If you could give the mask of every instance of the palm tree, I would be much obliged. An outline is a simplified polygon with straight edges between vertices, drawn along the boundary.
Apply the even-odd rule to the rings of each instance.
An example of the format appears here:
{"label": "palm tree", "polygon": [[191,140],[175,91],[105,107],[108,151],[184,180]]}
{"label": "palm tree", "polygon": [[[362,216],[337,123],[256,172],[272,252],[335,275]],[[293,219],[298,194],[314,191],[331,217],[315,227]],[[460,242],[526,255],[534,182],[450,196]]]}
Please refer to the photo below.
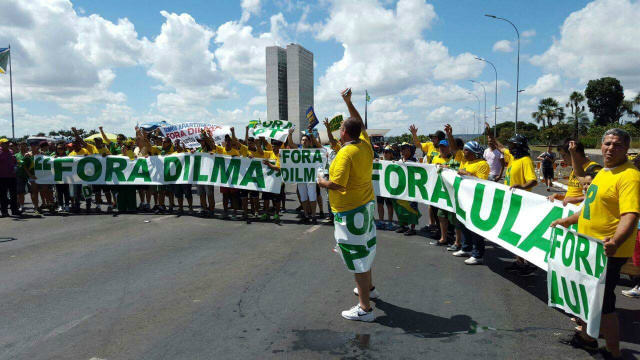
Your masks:
{"label": "palm tree", "polygon": [[589,119],[584,106],[579,105],[586,100],[585,96],[582,93],[577,91],[573,91],[570,96],[568,101],[565,106],[566,107],[571,109],[571,115],[567,119],[574,124],[575,137],[578,138],[581,132],[586,132],[589,123]]}
{"label": "palm tree", "polygon": [[550,128],[552,125],[552,120],[556,119],[561,122],[565,117],[564,108],[560,107],[558,102],[552,98],[545,98],[540,101],[538,108],[539,113],[546,118],[547,124]]}
{"label": "palm tree", "polygon": [[531,115],[532,119],[536,121],[538,124],[542,123],[542,128],[544,128],[546,124],[546,120],[543,113],[538,111],[531,113]]}

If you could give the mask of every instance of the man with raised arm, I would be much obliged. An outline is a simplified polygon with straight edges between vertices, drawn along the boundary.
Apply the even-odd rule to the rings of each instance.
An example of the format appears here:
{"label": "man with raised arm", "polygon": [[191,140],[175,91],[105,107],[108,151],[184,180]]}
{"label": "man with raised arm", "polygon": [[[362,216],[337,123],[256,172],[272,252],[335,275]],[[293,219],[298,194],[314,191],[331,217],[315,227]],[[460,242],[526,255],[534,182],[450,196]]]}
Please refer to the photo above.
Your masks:
{"label": "man with raised arm", "polygon": [[[602,240],[607,258],[607,265],[604,294],[602,302],[602,314],[600,332],[604,337],[606,344],[603,353],[605,359],[622,359],[619,347],[619,322],[615,305],[616,301],[615,288],[620,277],[621,268],[633,254],[640,211],[640,172],[627,158],[630,142],[630,134],[620,129],[610,129],[603,134],[601,149],[605,167],[597,173],[587,191],[581,211],[569,217],[554,221],[551,226],[559,225],[567,228],[574,224],[578,223],[578,232]],[[587,335],[587,325],[583,324],[580,332],[560,341],[572,346],[594,351],[598,349],[598,340]],[[584,171],[579,165],[574,168],[577,175]]]}
{"label": "man with raised arm", "polygon": [[331,164],[329,172],[329,180],[319,175],[317,181],[320,187],[329,189],[329,195],[332,211],[335,215],[334,223],[335,229],[334,233],[342,258],[350,272],[355,273],[355,279],[357,286],[353,291],[359,296],[359,304],[341,313],[345,319],[370,322],[375,318],[369,299],[379,296],[372,283],[371,267],[376,251],[376,229],[374,224],[375,198],[372,183],[373,160],[374,156],[373,149],[362,119],[351,101],[351,89],[347,89],[341,94],[349,110],[350,116],[341,126],[340,131],[342,147]]}

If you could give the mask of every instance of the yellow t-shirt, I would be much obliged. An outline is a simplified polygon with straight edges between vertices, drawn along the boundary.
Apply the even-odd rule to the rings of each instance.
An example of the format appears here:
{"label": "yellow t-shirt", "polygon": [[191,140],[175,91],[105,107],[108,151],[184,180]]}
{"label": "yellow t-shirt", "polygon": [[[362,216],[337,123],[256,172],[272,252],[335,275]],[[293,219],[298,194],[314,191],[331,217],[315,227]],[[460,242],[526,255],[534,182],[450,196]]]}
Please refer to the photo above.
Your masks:
{"label": "yellow t-shirt", "polygon": [[107,147],[105,146],[99,149],[96,146],[95,149],[95,153],[97,154],[104,155],[102,154],[111,155],[111,153]]}
{"label": "yellow t-shirt", "polygon": [[375,198],[372,184],[372,174],[374,153],[368,134],[363,130],[360,137],[360,142],[344,146],[336,155],[330,166],[329,173],[330,181],[344,187],[346,191],[329,190],[329,199],[331,206],[333,212],[343,212],[357,208],[371,201]]}
{"label": "yellow t-shirt", "polygon": [[[537,180],[535,172],[535,167],[533,161],[530,156],[524,156],[524,157],[510,161],[505,176],[505,180],[504,184],[509,186],[518,185],[523,185],[533,180]],[[531,187],[530,189],[525,189],[528,191],[532,191]],[[505,152],[505,159],[506,157],[506,150]]]}
{"label": "yellow t-shirt", "polygon": [[240,156],[240,154],[238,150],[234,148],[229,149],[231,150],[226,150],[226,147],[216,145],[216,153],[218,154],[230,156]]}
{"label": "yellow t-shirt", "polygon": [[[564,196],[567,197],[579,197],[583,196],[583,189],[578,179],[575,175],[573,169],[570,174],[569,179],[567,186],[567,190]],[[583,170],[585,171],[591,166],[596,165],[600,165],[597,163],[589,160],[583,164]],[[599,170],[595,172],[597,173],[599,171]]]}
{"label": "yellow t-shirt", "polygon": [[[451,160],[451,157],[445,158],[442,157],[441,153],[438,152],[436,156],[435,154],[431,161],[431,164],[445,164]],[[464,156],[463,151],[459,150],[455,153],[454,157],[454,161],[461,163],[464,161]]]}
{"label": "yellow t-shirt", "polygon": [[335,152],[337,153],[342,147],[340,143],[338,142],[334,142],[336,143],[331,144],[331,149]]}
{"label": "yellow t-shirt", "polygon": [[511,154],[509,150],[505,149],[503,155],[504,155],[505,167],[506,168],[508,167],[510,163],[514,161],[514,157]]}
{"label": "yellow t-shirt", "polygon": [[155,146],[151,146],[149,151],[147,155],[152,156],[157,156],[161,154],[161,149]]}
{"label": "yellow t-shirt", "polygon": [[421,149],[423,153],[427,156],[427,163],[433,163],[434,158],[440,155],[440,153],[436,147],[434,146],[433,142],[424,142],[426,143],[421,143]]}
{"label": "yellow t-shirt", "polygon": [[[630,213],[640,213],[640,172],[628,161],[613,169],[602,169],[594,179],[587,192],[582,210],[578,222],[578,232],[593,237],[600,239],[613,237],[620,221],[621,214]],[[634,231],[618,249],[614,257],[628,258],[633,255],[637,230],[636,225]]]}
{"label": "yellow t-shirt", "polygon": [[460,168],[462,170],[464,170],[472,174],[472,175],[481,179],[487,180],[489,176],[490,172],[490,168],[488,164],[485,160],[479,159],[475,159],[475,160],[463,162]]}
{"label": "yellow t-shirt", "polygon": [[248,157],[250,156],[254,158],[267,158],[264,153],[264,150],[262,154],[261,154],[257,151],[255,151],[249,150],[247,146],[242,144],[241,143],[239,152],[240,156],[244,157]]}
{"label": "yellow t-shirt", "polygon": [[264,159],[275,160],[275,166],[279,168],[280,168],[280,160],[279,155],[277,155],[272,151],[264,151],[263,153],[263,157]]}
{"label": "yellow t-shirt", "polygon": [[[87,143],[87,147],[86,148],[82,148],[81,150],[76,152],[75,150],[69,153],[69,156],[77,156],[90,155],[98,153],[98,151],[95,146]],[[106,148],[102,148],[105,149],[106,151]]]}

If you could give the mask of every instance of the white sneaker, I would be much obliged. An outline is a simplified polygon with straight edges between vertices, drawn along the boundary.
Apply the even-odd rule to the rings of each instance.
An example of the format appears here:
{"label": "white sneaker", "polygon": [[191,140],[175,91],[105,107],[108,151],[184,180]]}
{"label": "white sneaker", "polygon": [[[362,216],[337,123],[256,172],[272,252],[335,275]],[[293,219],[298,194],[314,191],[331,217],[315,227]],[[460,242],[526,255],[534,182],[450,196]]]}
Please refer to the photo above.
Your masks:
{"label": "white sneaker", "polygon": [[367,312],[362,309],[359,303],[350,309],[342,312],[342,317],[349,320],[360,321],[370,322],[374,321],[375,317],[373,311]]}
{"label": "white sneaker", "polygon": [[470,252],[462,251],[464,250],[460,250],[458,251],[453,253],[452,255],[456,257],[471,257],[471,253]]}
{"label": "white sneaker", "polygon": [[633,298],[640,298],[640,286],[637,286],[629,290],[623,290],[622,293],[625,296]]}
{"label": "white sneaker", "polygon": [[62,212],[63,211],[63,207],[62,206],[58,206],[56,210],[58,212]]}
{"label": "white sneaker", "polygon": [[[370,292],[370,299],[374,299],[379,297],[379,294],[376,288],[374,287]],[[354,293],[355,295],[359,295],[357,286],[354,289]]]}
{"label": "white sneaker", "polygon": [[469,259],[465,260],[465,264],[472,265],[481,265],[483,262],[484,261],[480,258],[470,257]]}

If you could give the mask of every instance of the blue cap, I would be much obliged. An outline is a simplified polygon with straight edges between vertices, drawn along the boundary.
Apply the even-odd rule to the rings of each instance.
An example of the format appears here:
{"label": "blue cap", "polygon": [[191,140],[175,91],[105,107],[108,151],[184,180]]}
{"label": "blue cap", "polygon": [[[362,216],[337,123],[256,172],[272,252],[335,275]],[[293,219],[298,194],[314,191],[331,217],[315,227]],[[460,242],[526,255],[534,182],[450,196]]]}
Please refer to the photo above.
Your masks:
{"label": "blue cap", "polygon": [[438,143],[438,147],[441,146],[447,146],[448,148],[449,144],[447,140],[441,140],[439,144]]}

